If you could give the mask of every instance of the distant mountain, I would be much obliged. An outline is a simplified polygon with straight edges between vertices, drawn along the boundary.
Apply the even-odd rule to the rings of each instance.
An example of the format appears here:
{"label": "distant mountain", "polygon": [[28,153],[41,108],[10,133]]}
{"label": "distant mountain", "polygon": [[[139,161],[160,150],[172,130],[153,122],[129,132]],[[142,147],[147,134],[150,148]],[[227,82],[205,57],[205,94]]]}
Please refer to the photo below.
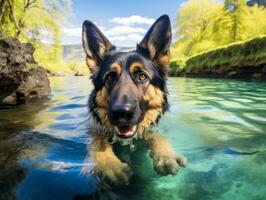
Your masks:
{"label": "distant mountain", "polygon": [[246,3],[250,6],[254,6],[252,5],[258,4],[258,5],[266,7],[266,0],[250,0]]}
{"label": "distant mountain", "polygon": [[131,51],[136,49],[136,47],[117,47],[118,52],[119,51],[126,52]]}
{"label": "distant mountain", "polygon": [[[63,57],[64,61],[69,62],[73,61],[74,62],[84,61],[85,57],[85,52],[84,54],[83,46],[80,44],[76,44],[74,45],[63,45]],[[117,47],[117,50],[125,52],[130,51],[135,49],[135,47]]]}
{"label": "distant mountain", "polygon": [[84,47],[80,44],[75,45],[77,44],[73,45],[63,45],[63,57],[64,61],[68,62],[71,61],[84,61],[85,59],[85,54],[83,48]]}

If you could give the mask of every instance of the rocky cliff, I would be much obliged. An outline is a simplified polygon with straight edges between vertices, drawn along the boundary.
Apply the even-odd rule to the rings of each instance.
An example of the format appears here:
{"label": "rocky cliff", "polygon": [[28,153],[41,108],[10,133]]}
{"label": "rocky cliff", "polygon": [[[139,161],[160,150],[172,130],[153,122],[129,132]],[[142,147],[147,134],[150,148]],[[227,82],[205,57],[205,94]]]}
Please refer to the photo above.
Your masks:
{"label": "rocky cliff", "polygon": [[33,57],[34,49],[33,45],[29,43],[21,43],[16,39],[7,39],[0,36],[0,106],[12,105],[16,105],[24,103],[29,99],[34,98],[41,98],[49,95],[51,91],[48,78],[46,72],[43,67],[39,66],[35,61]]}

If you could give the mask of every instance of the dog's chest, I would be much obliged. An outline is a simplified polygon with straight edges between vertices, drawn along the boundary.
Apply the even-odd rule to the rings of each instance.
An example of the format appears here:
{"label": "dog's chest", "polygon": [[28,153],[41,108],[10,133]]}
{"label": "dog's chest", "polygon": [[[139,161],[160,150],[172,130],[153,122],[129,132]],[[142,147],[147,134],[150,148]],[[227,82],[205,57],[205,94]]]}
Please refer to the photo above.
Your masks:
{"label": "dog's chest", "polygon": [[115,153],[123,163],[124,162],[131,164],[136,164],[140,161],[138,160],[142,160],[142,157],[146,157],[146,155],[148,151],[148,149],[144,141],[139,140],[134,142],[135,150],[134,148],[133,152],[129,145],[125,145],[125,146],[118,144],[119,143],[113,145],[113,149]]}

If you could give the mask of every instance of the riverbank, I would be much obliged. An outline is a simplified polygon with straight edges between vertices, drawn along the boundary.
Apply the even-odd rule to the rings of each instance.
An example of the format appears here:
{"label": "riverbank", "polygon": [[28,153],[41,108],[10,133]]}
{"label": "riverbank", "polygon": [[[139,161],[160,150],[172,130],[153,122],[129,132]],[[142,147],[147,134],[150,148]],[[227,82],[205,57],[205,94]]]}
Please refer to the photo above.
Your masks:
{"label": "riverbank", "polygon": [[33,56],[35,49],[33,45],[29,43],[20,43],[18,39],[12,38],[5,38],[0,36],[0,101],[0,108],[3,106],[13,106],[25,103],[28,99],[36,98],[40,99],[49,95],[51,91],[48,78],[45,69],[36,62]]}
{"label": "riverbank", "polygon": [[266,81],[266,36],[262,36],[243,42],[236,43],[215,49],[193,56],[184,61],[180,60],[173,60],[170,65],[169,76],[194,77],[221,78],[245,79],[246,80],[257,80]]}

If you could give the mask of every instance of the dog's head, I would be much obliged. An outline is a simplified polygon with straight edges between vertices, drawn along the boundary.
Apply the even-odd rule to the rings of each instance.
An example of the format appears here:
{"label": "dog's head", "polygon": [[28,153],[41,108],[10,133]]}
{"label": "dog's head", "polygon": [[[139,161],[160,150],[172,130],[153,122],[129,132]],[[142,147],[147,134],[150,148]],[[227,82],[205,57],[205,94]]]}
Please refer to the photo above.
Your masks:
{"label": "dog's head", "polygon": [[169,50],[171,42],[171,25],[168,15],[162,15],[151,27],[144,38],[137,46],[136,51],[126,52],[119,52],[109,41],[97,27],[96,25],[89,21],[83,22],[83,46],[86,53],[86,61],[88,66],[92,73],[92,79],[94,86],[94,90],[91,95],[89,102],[90,110],[97,121],[106,129],[115,133],[118,138],[132,138],[137,132],[140,136],[152,125],[157,123],[160,117],[167,109],[168,105],[167,101],[166,80],[169,61]]}

